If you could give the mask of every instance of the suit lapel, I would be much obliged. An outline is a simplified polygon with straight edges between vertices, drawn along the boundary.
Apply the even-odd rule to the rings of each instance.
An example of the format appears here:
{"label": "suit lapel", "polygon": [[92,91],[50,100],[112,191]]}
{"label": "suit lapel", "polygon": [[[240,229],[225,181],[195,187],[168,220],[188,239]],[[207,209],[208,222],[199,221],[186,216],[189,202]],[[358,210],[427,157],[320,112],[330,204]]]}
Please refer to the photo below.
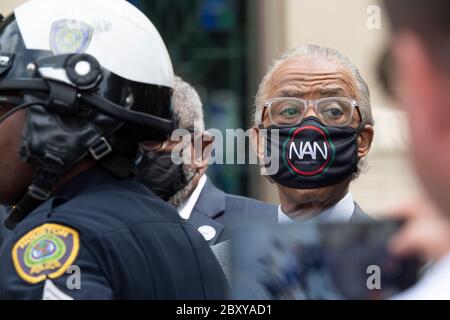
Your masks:
{"label": "suit lapel", "polygon": [[364,222],[373,221],[375,220],[362,210],[360,206],[355,202],[354,201],[355,206],[353,214],[350,220],[350,222],[356,222],[360,221]]}
{"label": "suit lapel", "polygon": [[210,245],[216,244],[225,226],[216,219],[224,213],[226,204],[226,194],[222,191],[216,188],[208,179],[193,209],[190,217],[188,221],[203,235]]}

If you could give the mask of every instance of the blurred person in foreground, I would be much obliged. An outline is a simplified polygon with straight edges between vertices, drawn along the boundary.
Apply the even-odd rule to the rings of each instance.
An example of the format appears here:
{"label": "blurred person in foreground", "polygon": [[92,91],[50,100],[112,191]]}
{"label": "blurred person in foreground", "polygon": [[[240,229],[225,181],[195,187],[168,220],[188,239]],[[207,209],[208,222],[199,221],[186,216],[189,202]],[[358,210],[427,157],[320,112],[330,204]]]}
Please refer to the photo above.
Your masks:
{"label": "blurred person in foreground", "polygon": [[393,30],[390,52],[392,58],[390,68],[381,68],[387,71],[392,70],[392,77],[384,75],[388,85],[397,100],[407,113],[411,140],[411,154],[419,177],[431,201],[427,202],[420,200],[408,204],[392,213],[392,217],[396,217],[406,219],[406,225],[391,242],[392,252],[399,254],[419,254],[430,261],[434,262],[417,285],[397,297],[399,299],[450,299],[450,199],[448,195],[450,188],[450,56],[450,2],[446,0],[423,1],[417,0],[385,0],[384,4]]}
{"label": "blurred person in foreground", "polygon": [[[336,50],[315,45],[303,45],[286,53],[273,63],[260,84],[256,99],[256,108],[254,126],[252,130],[252,140],[260,160],[266,164],[270,153],[271,165],[278,160],[279,170],[266,171],[271,182],[276,183],[281,204],[278,210],[279,223],[307,221],[334,222],[366,221],[372,219],[354,202],[348,186],[359,174],[370,149],[374,133],[369,90],[367,85],[354,64],[346,57]],[[267,139],[262,138],[262,130],[267,128]],[[278,129],[279,139],[274,134]]]}
{"label": "blurred person in foreground", "polygon": [[[206,174],[213,139],[205,129],[202,103],[198,94],[192,86],[178,77],[175,77],[173,100],[173,109],[174,117],[179,129],[184,129],[189,145],[183,146],[183,141],[169,139],[161,144],[147,142],[142,144],[143,153],[138,161],[138,174],[140,181],[161,198],[176,207],[180,216],[194,226],[203,236],[210,245],[216,245],[230,239],[230,227],[238,222],[246,221],[258,223],[276,223],[277,215],[277,210],[276,206],[245,197],[228,194],[214,186]],[[180,148],[187,153],[182,156],[183,163],[179,164],[174,163],[171,153]],[[195,149],[196,144],[201,147]]]}

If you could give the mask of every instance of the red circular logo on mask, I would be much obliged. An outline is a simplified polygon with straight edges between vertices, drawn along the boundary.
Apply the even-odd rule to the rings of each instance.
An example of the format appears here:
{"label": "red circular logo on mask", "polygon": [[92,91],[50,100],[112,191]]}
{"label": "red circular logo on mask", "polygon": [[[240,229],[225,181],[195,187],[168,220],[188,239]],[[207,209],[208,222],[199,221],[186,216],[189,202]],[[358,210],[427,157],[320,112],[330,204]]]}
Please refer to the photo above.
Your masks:
{"label": "red circular logo on mask", "polygon": [[326,132],[319,127],[309,125],[297,129],[292,133],[292,137],[286,145],[285,153],[287,162],[292,170],[299,175],[308,176],[313,176],[322,173],[329,163],[332,156],[332,150]]}

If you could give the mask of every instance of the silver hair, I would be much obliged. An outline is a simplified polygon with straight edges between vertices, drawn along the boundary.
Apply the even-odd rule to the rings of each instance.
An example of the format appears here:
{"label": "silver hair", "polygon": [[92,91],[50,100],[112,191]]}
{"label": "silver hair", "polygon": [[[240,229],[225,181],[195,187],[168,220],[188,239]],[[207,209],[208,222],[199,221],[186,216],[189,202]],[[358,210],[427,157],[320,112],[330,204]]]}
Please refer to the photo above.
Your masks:
{"label": "silver hair", "polygon": [[205,131],[205,126],[203,114],[203,106],[200,98],[196,90],[189,84],[179,77],[175,76],[173,97],[172,102],[174,117],[178,124],[178,128],[192,130]]}
{"label": "silver hair", "polygon": [[370,100],[370,93],[367,84],[360,74],[357,68],[348,57],[345,56],[337,50],[312,44],[305,44],[286,52],[273,62],[262,80],[255,99],[255,105],[254,124],[257,125],[261,124],[263,108],[268,98],[268,86],[274,72],[281,64],[302,56],[308,56],[321,57],[336,61],[340,63],[344,66],[349,69],[353,76],[358,88],[360,98],[358,102],[359,107],[362,117],[363,122],[367,124],[374,124]]}

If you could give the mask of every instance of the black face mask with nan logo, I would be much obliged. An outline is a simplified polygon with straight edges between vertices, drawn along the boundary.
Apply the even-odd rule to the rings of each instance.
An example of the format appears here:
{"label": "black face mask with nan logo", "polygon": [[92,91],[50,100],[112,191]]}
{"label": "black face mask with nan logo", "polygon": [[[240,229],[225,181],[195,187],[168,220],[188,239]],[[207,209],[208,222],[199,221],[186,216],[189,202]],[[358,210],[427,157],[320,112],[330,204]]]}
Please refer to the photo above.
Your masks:
{"label": "black face mask with nan logo", "polygon": [[[278,157],[279,165],[279,170],[273,174],[269,171],[271,178],[276,182],[287,187],[299,189],[311,189],[334,185],[351,176],[357,169],[358,158],[357,151],[357,138],[363,124],[356,129],[349,127],[341,127],[325,126],[316,117],[306,117],[298,126],[290,127],[271,126],[267,128],[267,156],[269,161],[266,167],[272,167],[272,161],[278,161],[272,158]],[[275,139],[272,130],[279,130],[279,139]],[[278,152],[271,153],[271,148],[277,149]]]}

